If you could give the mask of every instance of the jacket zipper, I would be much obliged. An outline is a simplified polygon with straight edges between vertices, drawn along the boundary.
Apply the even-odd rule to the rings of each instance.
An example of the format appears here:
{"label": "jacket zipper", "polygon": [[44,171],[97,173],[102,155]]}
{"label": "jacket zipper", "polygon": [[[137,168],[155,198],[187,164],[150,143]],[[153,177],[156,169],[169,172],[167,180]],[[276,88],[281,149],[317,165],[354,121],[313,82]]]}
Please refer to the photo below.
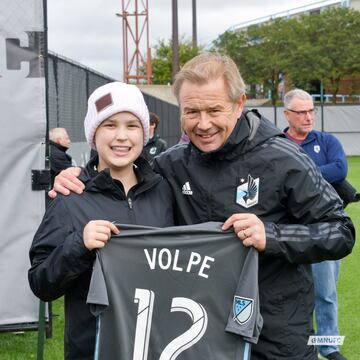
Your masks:
{"label": "jacket zipper", "polygon": [[127,199],[129,207],[130,209],[134,208],[132,206],[132,199],[130,198]]}

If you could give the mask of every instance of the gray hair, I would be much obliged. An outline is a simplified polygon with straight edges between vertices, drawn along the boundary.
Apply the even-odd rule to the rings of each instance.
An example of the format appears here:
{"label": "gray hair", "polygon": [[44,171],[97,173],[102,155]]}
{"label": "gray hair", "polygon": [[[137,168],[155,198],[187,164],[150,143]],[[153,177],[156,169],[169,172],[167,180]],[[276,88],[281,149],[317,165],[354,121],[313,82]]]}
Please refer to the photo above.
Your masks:
{"label": "gray hair", "polygon": [[291,90],[284,95],[284,107],[288,109],[293,99],[296,98],[302,100],[304,100],[313,101],[312,96],[307,92],[301,89],[295,89]]}
{"label": "gray hair", "polygon": [[215,80],[222,77],[224,80],[228,91],[228,95],[231,101],[236,102],[245,94],[245,84],[235,63],[230,57],[217,54],[203,53],[193,58],[186,63],[176,76],[173,91],[179,103],[179,95],[182,84],[186,80],[192,83],[201,85],[206,84],[211,80]]}
{"label": "gray hair", "polygon": [[49,130],[49,139],[55,142],[57,142],[59,138],[62,139],[68,136],[68,134],[65,128],[57,127],[59,128],[53,128]]}

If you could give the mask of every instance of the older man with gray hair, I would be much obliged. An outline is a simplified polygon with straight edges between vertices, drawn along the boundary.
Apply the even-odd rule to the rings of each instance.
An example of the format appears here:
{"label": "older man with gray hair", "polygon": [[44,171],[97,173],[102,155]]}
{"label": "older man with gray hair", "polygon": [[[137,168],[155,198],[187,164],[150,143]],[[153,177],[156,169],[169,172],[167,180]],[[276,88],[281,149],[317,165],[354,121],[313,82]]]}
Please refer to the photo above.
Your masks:
{"label": "older man with gray hair", "polygon": [[70,138],[66,129],[61,127],[60,127],[50,129],[49,133],[50,147],[50,162],[51,176],[52,184],[56,175],[61,171],[72,166],[72,159],[70,155],[66,153],[70,146],[71,142]]}
{"label": "older man with gray hair", "polygon": [[[311,95],[305,91],[300,89],[295,89],[286,93],[284,97],[284,113],[289,125],[284,131],[288,138],[299,145],[310,157],[319,168],[324,178],[331,184],[335,184],[344,180],[347,174],[348,165],[345,153],[338,139],[331,134],[314,130],[316,111]],[[316,334],[320,336],[339,336],[338,321],[338,308],[336,283],[338,279],[340,267],[340,260],[333,261],[325,261],[318,263],[312,265],[312,270],[315,288],[315,316],[317,328]],[[323,345],[318,347],[322,358],[334,360],[343,360],[346,358],[339,353],[339,349],[337,345]]]}

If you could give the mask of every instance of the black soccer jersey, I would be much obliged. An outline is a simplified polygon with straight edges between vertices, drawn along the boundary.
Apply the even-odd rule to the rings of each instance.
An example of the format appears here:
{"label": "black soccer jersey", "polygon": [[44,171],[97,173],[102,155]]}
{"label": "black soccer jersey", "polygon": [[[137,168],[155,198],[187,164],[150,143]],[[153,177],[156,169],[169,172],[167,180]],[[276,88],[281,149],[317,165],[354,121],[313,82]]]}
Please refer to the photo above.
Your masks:
{"label": "black soccer jersey", "polygon": [[206,223],[197,225],[166,228],[162,229],[120,225],[120,235],[112,238],[106,247],[99,251],[94,267],[87,301],[91,306],[92,312],[98,316],[98,323],[95,359],[108,360],[112,359],[125,360],[168,360],[172,359],[193,360],[217,359],[228,360],[250,360],[250,342],[256,343],[262,324],[262,319],[259,312],[258,293],[258,252],[252,248],[245,248],[233,232],[222,232],[220,223]]}

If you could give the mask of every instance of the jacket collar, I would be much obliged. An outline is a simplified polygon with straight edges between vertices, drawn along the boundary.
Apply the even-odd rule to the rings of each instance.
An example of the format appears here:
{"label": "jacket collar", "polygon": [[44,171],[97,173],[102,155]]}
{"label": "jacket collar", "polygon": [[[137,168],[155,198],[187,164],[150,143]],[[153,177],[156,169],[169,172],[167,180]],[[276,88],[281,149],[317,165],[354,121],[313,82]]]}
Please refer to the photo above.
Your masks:
{"label": "jacket collar", "polygon": [[149,139],[147,144],[146,145],[146,146],[150,145],[154,143],[156,143],[157,139],[158,141],[159,136],[158,134],[154,134],[154,136],[150,139]]}
{"label": "jacket collar", "polygon": [[[115,197],[126,198],[122,183],[119,181],[111,177],[109,169],[107,168],[99,172],[96,170],[98,162],[98,157],[96,154],[87,164],[80,174],[79,178],[85,185],[85,190],[93,192],[110,192],[114,194]],[[138,184],[133,187],[137,194],[148,189],[161,180],[161,176],[155,173],[147,161],[144,158],[140,157],[134,162],[136,176],[138,180]]]}
{"label": "jacket collar", "polygon": [[[313,129],[312,131],[310,131],[306,137],[302,142],[301,145],[302,145],[312,142],[316,137],[316,133]],[[289,127],[287,127],[282,131],[285,133],[287,133],[289,129]]]}

